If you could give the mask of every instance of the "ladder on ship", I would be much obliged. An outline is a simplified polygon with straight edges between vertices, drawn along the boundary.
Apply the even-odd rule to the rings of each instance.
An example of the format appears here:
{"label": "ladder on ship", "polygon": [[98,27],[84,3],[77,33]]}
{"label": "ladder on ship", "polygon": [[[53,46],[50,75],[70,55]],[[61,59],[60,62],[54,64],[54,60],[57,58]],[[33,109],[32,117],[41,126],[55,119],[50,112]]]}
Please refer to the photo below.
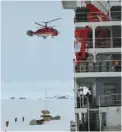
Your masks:
{"label": "ladder on ship", "polygon": [[90,109],[89,113],[89,117],[90,127],[90,131],[99,131],[100,130],[100,126],[99,115],[99,108],[98,110],[92,111]]}

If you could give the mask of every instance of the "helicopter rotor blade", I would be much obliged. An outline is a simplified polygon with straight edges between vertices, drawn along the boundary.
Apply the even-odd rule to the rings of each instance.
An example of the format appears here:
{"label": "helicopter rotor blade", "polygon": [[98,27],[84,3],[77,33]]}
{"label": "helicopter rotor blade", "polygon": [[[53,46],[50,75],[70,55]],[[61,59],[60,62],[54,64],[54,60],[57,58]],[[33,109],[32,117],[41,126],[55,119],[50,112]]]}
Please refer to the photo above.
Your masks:
{"label": "helicopter rotor blade", "polygon": [[52,26],[48,26],[51,27],[57,27],[54,25]]}
{"label": "helicopter rotor blade", "polygon": [[47,22],[43,22],[42,20],[42,23],[49,23]]}
{"label": "helicopter rotor blade", "polygon": [[42,29],[42,27],[35,27],[38,29]]}
{"label": "helicopter rotor blade", "polygon": [[45,25],[40,24],[36,22],[34,23],[40,26],[45,27]]}
{"label": "helicopter rotor blade", "polygon": [[63,18],[58,18],[50,21],[47,21],[47,23],[48,23],[58,20]]}
{"label": "helicopter rotor blade", "polygon": [[50,21],[45,22],[41,22],[46,24],[49,23],[63,18],[56,18],[58,19],[54,19]]}

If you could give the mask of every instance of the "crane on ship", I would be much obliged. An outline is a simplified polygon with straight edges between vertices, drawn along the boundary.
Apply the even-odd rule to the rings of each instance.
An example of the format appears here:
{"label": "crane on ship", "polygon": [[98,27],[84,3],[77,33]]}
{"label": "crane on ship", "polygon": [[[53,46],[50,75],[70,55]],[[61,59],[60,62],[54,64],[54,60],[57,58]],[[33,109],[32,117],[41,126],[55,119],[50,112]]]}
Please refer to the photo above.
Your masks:
{"label": "crane on ship", "polygon": [[[109,21],[110,21],[109,14],[109,12],[105,9],[107,8],[103,9],[105,10],[103,11],[98,8],[97,7],[94,3],[90,2],[86,1],[88,2],[85,2],[85,7],[77,7],[76,10],[76,18],[74,18],[74,22],[80,22],[80,21],[82,22],[87,21],[92,22]],[[88,52],[86,52],[86,47],[91,44],[92,44],[92,40],[90,41],[89,42],[89,38],[92,38],[92,29],[88,26],[87,26],[84,28],[76,29],[75,32],[75,37],[76,39],[74,43],[75,53],[76,61],[78,66],[80,64],[82,60],[86,60],[88,56]],[[109,34],[109,33],[108,29],[103,29],[101,30],[97,29],[96,32],[97,36],[95,37],[100,38],[98,37],[103,37],[103,38],[108,36]]]}

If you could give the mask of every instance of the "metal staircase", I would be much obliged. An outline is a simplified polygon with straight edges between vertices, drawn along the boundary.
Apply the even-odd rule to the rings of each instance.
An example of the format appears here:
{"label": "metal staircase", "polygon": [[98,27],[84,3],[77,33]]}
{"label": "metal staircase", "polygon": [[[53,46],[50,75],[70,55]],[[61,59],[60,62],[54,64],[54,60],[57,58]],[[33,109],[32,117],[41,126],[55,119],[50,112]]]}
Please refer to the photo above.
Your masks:
{"label": "metal staircase", "polygon": [[90,131],[99,131],[100,129],[99,115],[99,110],[94,110],[96,111],[89,111],[89,115],[90,125]]}

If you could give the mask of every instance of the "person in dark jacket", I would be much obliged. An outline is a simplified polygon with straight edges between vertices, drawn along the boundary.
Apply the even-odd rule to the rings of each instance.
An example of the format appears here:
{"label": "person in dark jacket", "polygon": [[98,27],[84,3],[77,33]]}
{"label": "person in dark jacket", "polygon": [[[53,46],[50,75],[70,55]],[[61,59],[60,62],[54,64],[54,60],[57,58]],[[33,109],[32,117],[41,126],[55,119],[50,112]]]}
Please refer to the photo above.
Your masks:
{"label": "person in dark jacket", "polygon": [[22,119],[23,123],[24,121],[24,116]]}
{"label": "person in dark jacket", "polygon": [[17,116],[15,119],[15,122],[17,122]]}
{"label": "person in dark jacket", "polygon": [[6,127],[10,126],[9,125],[9,121],[6,121]]}

